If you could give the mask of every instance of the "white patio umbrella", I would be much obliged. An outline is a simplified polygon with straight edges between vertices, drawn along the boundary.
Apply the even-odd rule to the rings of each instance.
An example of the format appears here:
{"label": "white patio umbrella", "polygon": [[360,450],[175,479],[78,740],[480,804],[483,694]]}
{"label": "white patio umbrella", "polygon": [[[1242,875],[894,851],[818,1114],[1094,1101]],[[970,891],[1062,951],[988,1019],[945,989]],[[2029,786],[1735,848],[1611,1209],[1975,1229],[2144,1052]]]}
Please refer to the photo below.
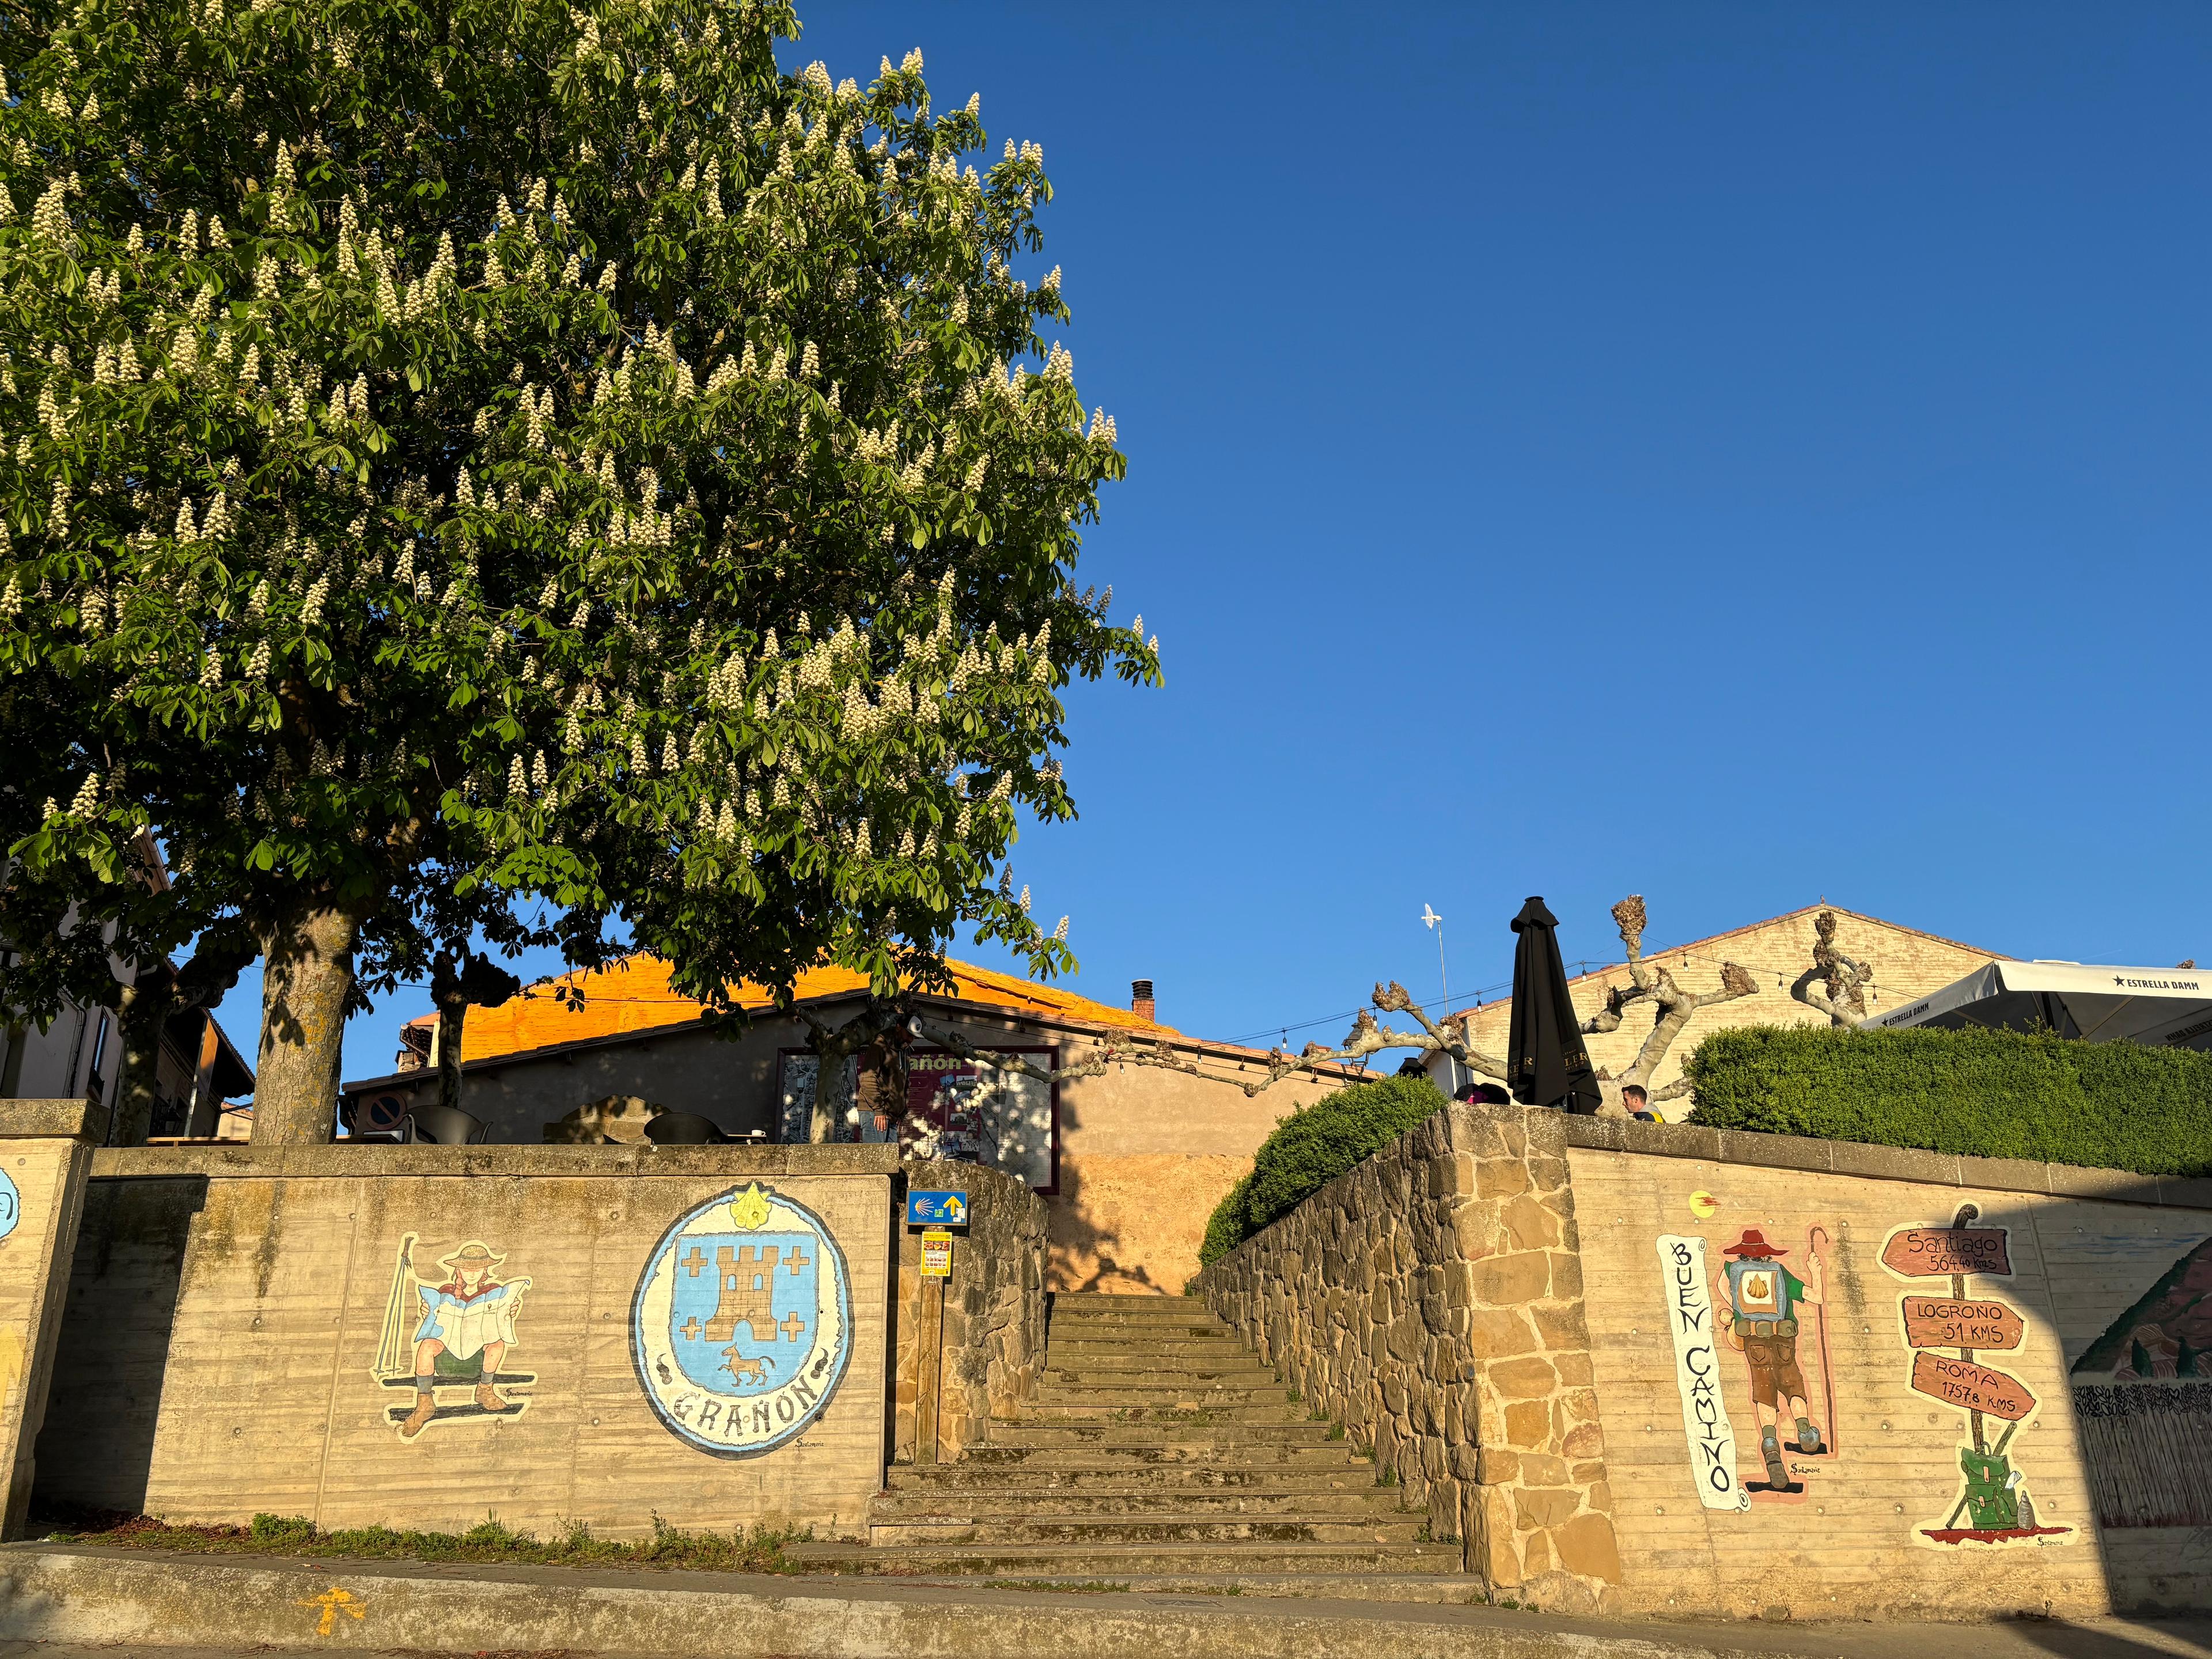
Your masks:
{"label": "white patio umbrella", "polygon": [[2021,1030],[2042,1027],[2064,1036],[2094,1042],[2124,1041],[2148,1045],[2212,1048],[2212,973],[2193,969],[2091,965],[2058,961],[1993,961],[1965,979],[1867,1021],[1869,1027],[1890,1029],[1928,1025],[1953,1029],[1973,1026]]}

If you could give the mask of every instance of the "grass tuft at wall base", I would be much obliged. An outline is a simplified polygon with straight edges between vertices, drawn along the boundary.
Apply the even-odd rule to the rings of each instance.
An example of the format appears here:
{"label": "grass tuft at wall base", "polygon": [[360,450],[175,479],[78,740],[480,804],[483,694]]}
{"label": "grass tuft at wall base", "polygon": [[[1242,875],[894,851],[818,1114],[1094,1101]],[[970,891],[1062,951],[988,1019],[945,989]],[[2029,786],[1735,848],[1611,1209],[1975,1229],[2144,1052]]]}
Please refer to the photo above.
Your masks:
{"label": "grass tuft at wall base", "polygon": [[1689,1121],[1709,1127],[2171,1176],[2212,1176],[2212,1054],[2118,1042],[2089,1043],[2051,1035],[1923,1028],[1893,1031],[1753,1026],[1717,1030],[1701,1042],[1686,1066],[1696,1103]]}

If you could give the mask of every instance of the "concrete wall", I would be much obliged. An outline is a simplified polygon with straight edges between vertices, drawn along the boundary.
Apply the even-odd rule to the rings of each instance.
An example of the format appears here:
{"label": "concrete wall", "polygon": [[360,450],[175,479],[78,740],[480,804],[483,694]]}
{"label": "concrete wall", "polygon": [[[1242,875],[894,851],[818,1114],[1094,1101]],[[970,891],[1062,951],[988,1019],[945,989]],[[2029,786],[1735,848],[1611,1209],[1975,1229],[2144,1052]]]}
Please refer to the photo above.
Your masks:
{"label": "concrete wall", "polygon": [[[39,1460],[39,1502],[234,1522],[265,1510],[337,1527],[369,1523],[459,1529],[487,1516],[544,1531],[578,1519],[611,1536],[644,1533],[656,1513],[678,1526],[811,1525],[828,1536],[857,1532],[881,1478],[886,1434],[894,1154],[884,1148],[339,1146],[103,1151],[94,1156]],[[723,1395],[751,1395],[738,1432],[665,1364],[684,1303],[658,1307],[661,1333],[633,1341],[632,1319],[658,1283],[686,1295],[667,1231],[692,1212],[711,1288],[715,1238],[783,1237],[798,1212],[711,1202],[755,1189],[810,1210],[843,1259],[848,1293],[840,1313],[830,1262],[813,1242],[785,1251],[807,1259],[773,1305],[790,1349],[784,1364],[718,1387]],[[525,1281],[487,1411],[468,1376],[434,1384],[435,1417],[409,1436],[423,1292],[459,1273],[472,1243],[495,1257],[495,1281]],[[772,1450],[747,1448],[779,1434],[769,1406],[802,1423],[820,1397],[819,1415]],[[653,1406],[655,1395],[713,1447],[703,1450]],[[828,1302],[785,1303],[818,1285]]]}
{"label": "concrete wall", "polygon": [[[1457,1108],[1394,1145],[1208,1269],[1200,1284],[1212,1302],[1431,1502],[1468,1516],[1469,1567],[1528,1598],[1565,1607],[1603,1575],[1591,1556],[1578,1586],[1537,1570],[1559,1560],[1558,1511],[1570,1496],[1617,1533],[1620,1577],[1603,1598],[1625,1611],[1796,1618],[1961,1618],[2203,1606],[2212,1577],[2212,1184],[1670,1126],[1532,1115],[1524,1173]],[[1788,1312],[1732,1340],[1729,1261],[1790,1274]],[[1501,1506],[1493,1486],[1559,1477],[1566,1497]],[[1565,1142],[1568,1181],[1553,1194],[1550,1142]],[[1495,1547],[1504,1508],[1515,1529],[1510,1554]],[[1573,1404],[1586,1374],[1595,1417]]]}
{"label": "concrete wall", "polygon": [[[1576,1120],[1571,1158],[1596,1372],[1630,1601],[1651,1610],[1719,1607],[1740,1614],[1778,1603],[1800,1617],[1935,1616],[2203,1606],[2212,1581],[2212,1382],[2195,1380],[2197,1352],[2212,1346],[2212,1184],[1705,1130]],[[1742,1507],[1703,1505],[1668,1322],[1675,1290],[1658,1238],[1701,1241],[1710,1269],[1755,1227],[1801,1279],[1815,1251],[1823,1258],[1826,1297],[1802,1320],[1796,1350],[1826,1451],[1787,1457],[1788,1486],[1771,1491],[1759,1453],[1750,1366],[1724,1341],[1714,1353]],[[1950,1230],[1965,1206],[1990,1270],[1962,1275],[1976,1342],[1911,1346],[1942,1332],[1927,1316],[1954,1297],[1952,1277],[1895,1270],[1942,1264],[1905,1230]],[[2033,1513],[1977,1538],[1961,1455],[1973,1456],[1977,1436]],[[1999,1372],[2019,1426],[1915,1389],[1954,1387],[1977,1376],[1969,1364]]]}
{"label": "concrete wall", "polygon": [[44,1415],[58,1333],[91,1146],[107,1127],[105,1109],[76,1099],[0,1103],[0,1537],[21,1537],[35,1480],[34,1451]]}

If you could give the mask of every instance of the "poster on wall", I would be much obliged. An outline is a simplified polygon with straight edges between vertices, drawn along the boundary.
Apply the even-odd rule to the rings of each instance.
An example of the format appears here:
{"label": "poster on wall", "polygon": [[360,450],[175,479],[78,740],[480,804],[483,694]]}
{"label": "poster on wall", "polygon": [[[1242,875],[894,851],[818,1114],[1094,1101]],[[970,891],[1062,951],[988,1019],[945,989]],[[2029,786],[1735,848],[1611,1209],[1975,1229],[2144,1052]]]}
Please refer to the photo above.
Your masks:
{"label": "poster on wall", "polygon": [[[1837,1409],[1826,1324],[1826,1227],[1765,1218],[1707,1234],[1662,1235],[1657,1241],[1662,1292],[1674,1345],[1691,1474],[1701,1503],[1708,1509],[1742,1512],[1756,1504],[1803,1503],[1809,1482],[1833,1467]],[[1723,1206],[1710,1193],[1691,1194],[1690,1216],[1700,1222],[1715,1219]]]}
{"label": "poster on wall", "polygon": [[[1056,1086],[1037,1079],[985,1066],[942,1048],[918,1048],[906,1050],[907,1083],[904,1116],[894,1121],[888,1112],[863,1111],[858,1103],[848,1107],[836,1137],[842,1142],[864,1144],[896,1142],[907,1156],[977,1163],[1015,1175],[1037,1191],[1055,1189]],[[819,1060],[805,1051],[785,1051],[781,1056],[782,1137],[787,1145],[807,1140]],[[1056,1068],[1055,1051],[1046,1047],[1002,1050],[1020,1054],[1041,1068]],[[852,1100],[858,1093],[858,1061],[848,1058],[846,1094]]]}

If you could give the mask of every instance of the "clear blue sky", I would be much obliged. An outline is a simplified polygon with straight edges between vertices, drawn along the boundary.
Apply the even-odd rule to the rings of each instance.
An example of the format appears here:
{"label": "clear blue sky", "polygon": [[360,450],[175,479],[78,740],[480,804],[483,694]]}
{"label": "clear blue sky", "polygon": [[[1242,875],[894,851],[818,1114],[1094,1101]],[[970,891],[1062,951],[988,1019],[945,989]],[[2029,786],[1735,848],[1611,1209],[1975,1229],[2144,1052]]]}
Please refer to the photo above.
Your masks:
{"label": "clear blue sky", "polygon": [[[2212,952],[2203,863],[2208,418],[2212,9],[2024,5],[989,6],[817,5],[791,60],[862,79],[918,44],[941,108],[980,90],[992,136],[1041,142],[1057,190],[1040,268],[1064,264],[1079,389],[1115,416],[1129,461],[1081,568],[1163,638],[1165,690],[1079,692],[1068,765],[1083,820],[1024,838],[1014,865],[1048,921],[1070,911],[1084,993],[1122,1002],[1133,975],[1157,979],[1163,1018],[1199,1035],[1331,1036],[1377,976],[1434,993],[1438,965],[1423,904],[1446,915],[1455,994],[1504,982],[1520,899],[1547,895],[1570,958],[1614,951],[1606,907],[1638,890],[1664,943],[1830,900],[2011,954],[2160,963]],[[352,1028],[347,1075],[384,1070],[413,992]],[[249,1051],[258,1017],[250,981],[223,1015]]]}

